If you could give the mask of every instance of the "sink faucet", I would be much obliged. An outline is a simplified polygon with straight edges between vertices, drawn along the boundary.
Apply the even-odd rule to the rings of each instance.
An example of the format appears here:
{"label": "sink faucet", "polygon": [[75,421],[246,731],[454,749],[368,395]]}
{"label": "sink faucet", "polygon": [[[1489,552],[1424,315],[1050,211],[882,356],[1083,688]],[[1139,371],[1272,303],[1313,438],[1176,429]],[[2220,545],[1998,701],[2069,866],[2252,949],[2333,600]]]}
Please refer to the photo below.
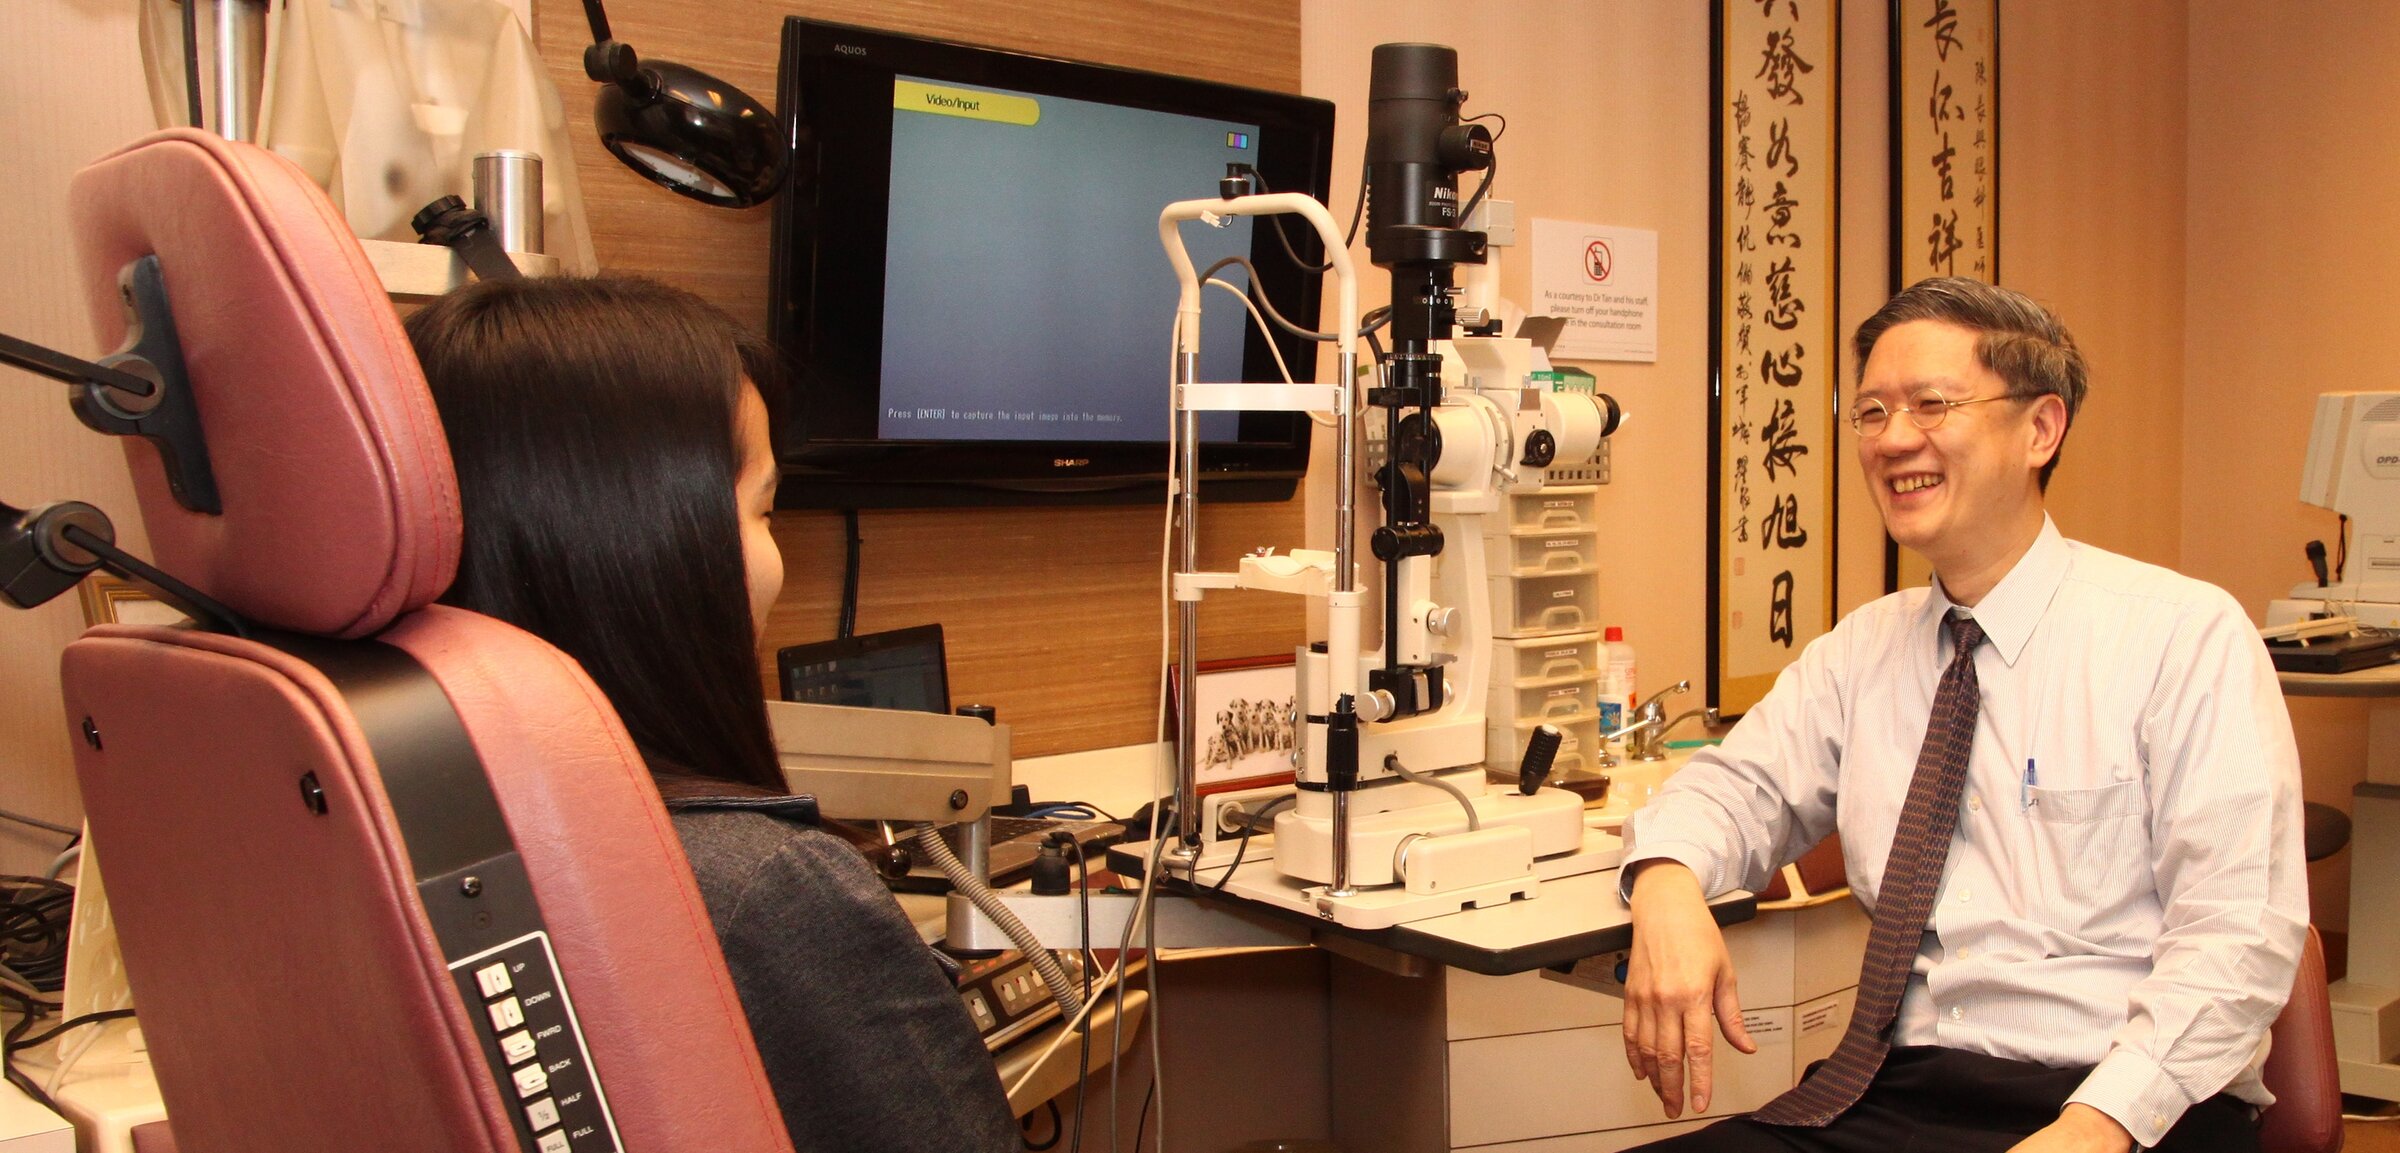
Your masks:
{"label": "sink faucet", "polygon": [[1622,728],[1603,735],[1602,743],[1622,738],[1628,740],[1628,754],[1634,761],[1657,762],[1667,759],[1664,749],[1667,733],[1683,721],[1697,717],[1711,727],[1719,723],[1718,711],[1714,707],[1689,710],[1670,719],[1665,716],[1666,697],[1690,691],[1690,681],[1684,680],[1670,685],[1637,704],[1631,711],[1631,720]]}

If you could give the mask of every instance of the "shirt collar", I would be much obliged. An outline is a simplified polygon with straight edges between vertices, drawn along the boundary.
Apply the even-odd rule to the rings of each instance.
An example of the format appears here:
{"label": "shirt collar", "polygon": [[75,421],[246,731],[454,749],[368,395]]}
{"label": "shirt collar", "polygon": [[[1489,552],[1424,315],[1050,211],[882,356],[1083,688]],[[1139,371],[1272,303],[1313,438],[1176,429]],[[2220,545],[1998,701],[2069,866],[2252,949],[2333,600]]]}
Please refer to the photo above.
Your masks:
{"label": "shirt collar", "polygon": [[[2070,548],[2046,513],[2042,530],[2028,550],[1970,613],[2005,664],[2013,667],[2068,572],[2072,556]],[[1942,588],[1937,573],[1923,614],[1931,620],[1958,608]]]}

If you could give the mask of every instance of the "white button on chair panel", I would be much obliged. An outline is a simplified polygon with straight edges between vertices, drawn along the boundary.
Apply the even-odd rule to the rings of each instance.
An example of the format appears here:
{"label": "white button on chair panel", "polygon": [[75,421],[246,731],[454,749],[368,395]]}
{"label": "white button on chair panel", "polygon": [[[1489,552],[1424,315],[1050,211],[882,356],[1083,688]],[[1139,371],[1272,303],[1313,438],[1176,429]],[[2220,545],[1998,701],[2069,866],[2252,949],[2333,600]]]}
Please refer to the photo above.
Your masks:
{"label": "white button on chair panel", "polygon": [[545,1091],[548,1087],[547,1073],[539,1063],[525,1065],[513,1071],[512,1076],[521,1098],[531,1097]]}
{"label": "white button on chair panel", "polygon": [[518,999],[514,997],[509,997],[488,1007],[489,1016],[496,1031],[513,1030],[524,1023],[522,1007]]}
{"label": "white button on chair panel", "polygon": [[486,998],[496,997],[513,989],[506,962],[496,962],[476,971],[476,979],[483,994]]}
{"label": "white button on chair panel", "polygon": [[538,1153],[571,1153],[571,1146],[564,1130],[553,1130],[542,1135],[537,1141]]}
{"label": "white button on chair panel", "polygon": [[545,1097],[527,1107],[526,1114],[531,1127],[537,1131],[549,1128],[559,1123],[559,1115],[554,1099]]}
{"label": "white button on chair panel", "polygon": [[513,1066],[531,1058],[536,1053],[536,1045],[529,1031],[521,1030],[501,1037],[499,1043],[506,1062]]}

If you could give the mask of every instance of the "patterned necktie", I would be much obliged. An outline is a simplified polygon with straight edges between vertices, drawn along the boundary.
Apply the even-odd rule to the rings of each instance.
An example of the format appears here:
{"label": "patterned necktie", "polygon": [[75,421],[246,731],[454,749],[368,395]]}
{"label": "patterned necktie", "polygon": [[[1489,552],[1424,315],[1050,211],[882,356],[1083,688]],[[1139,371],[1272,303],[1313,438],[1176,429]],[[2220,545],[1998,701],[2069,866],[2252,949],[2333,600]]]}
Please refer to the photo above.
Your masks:
{"label": "patterned necktie", "polygon": [[1860,1100],[1889,1051],[1889,1036],[1942,878],[1970,758],[1979,707],[1979,686],[1972,655],[1985,636],[1973,618],[1952,616],[1947,620],[1957,651],[1939,680],[1928,726],[1887,861],[1860,976],[1855,1007],[1845,1035],[1830,1058],[1801,1083],[1751,1115],[1755,1121],[1784,1126],[1823,1127]]}

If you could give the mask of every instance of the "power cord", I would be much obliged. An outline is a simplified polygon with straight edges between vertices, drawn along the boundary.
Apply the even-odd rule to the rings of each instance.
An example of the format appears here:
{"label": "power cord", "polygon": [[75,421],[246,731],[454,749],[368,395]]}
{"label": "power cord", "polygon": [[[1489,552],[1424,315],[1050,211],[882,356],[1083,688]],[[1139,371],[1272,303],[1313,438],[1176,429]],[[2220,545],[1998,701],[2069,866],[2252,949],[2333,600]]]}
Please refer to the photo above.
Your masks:
{"label": "power cord", "polygon": [[843,512],[845,532],[845,565],[836,638],[849,639],[855,635],[860,589],[860,577],[862,542],[858,510],[846,508]]}
{"label": "power cord", "polygon": [[45,1044],[75,1029],[134,1016],[133,1009],[108,1010],[71,1017],[35,1034],[34,1025],[62,1008],[55,996],[64,986],[74,895],[73,886],[49,877],[0,876],[0,1000],[22,1014],[0,1037],[0,1063],[7,1079],[34,1100],[56,1112],[58,1108],[48,1092],[16,1067],[13,1055],[21,1049]]}
{"label": "power cord", "polygon": [[0,808],[0,819],[69,837],[71,841],[80,839],[80,831],[76,828]]}
{"label": "power cord", "polygon": [[1237,847],[1236,855],[1223,874],[1211,888],[1212,892],[1221,893],[1242,864],[1251,838],[1260,823],[1283,808],[1297,803],[1297,794],[1277,798],[1254,813],[1248,814],[1244,819],[1244,826]]}
{"label": "power cord", "polygon": [[29,876],[0,876],[0,964],[35,993],[55,993],[63,989],[74,891],[71,885],[50,878]]}
{"label": "power cord", "polygon": [[[1290,261],[1304,273],[1319,274],[1330,271],[1334,265],[1330,260],[1320,263],[1311,263],[1300,257],[1290,238],[1283,212],[1270,216],[1281,245]],[[1367,200],[1369,168],[1362,164],[1359,192],[1354,207],[1353,217],[1344,240],[1344,248],[1354,245]],[[1272,193],[1262,176],[1252,165],[1236,164],[1229,167],[1239,170],[1258,194]]]}
{"label": "power cord", "polygon": [[1036,1144],[1031,1137],[1031,1113],[1020,1122],[1021,1136],[1025,1149],[1032,1153],[1044,1153],[1059,1146],[1061,1137],[1065,1135],[1065,1126],[1055,1100],[1043,1103],[1050,1116],[1052,1131],[1048,1141]]}
{"label": "power cord", "polygon": [[[1079,931],[1082,962],[1082,998],[1088,1003],[1092,1000],[1091,975],[1097,961],[1091,950],[1089,886],[1091,882],[1084,847],[1072,834],[1061,832],[1052,835],[1053,839],[1061,840],[1073,851],[1076,861],[1076,887],[1079,903]],[[1080,1030],[1078,1058],[1076,1068],[1076,1110],[1072,1142],[1069,1146],[1070,1153],[1080,1153],[1084,1123],[1089,1065],[1090,1030]]]}

